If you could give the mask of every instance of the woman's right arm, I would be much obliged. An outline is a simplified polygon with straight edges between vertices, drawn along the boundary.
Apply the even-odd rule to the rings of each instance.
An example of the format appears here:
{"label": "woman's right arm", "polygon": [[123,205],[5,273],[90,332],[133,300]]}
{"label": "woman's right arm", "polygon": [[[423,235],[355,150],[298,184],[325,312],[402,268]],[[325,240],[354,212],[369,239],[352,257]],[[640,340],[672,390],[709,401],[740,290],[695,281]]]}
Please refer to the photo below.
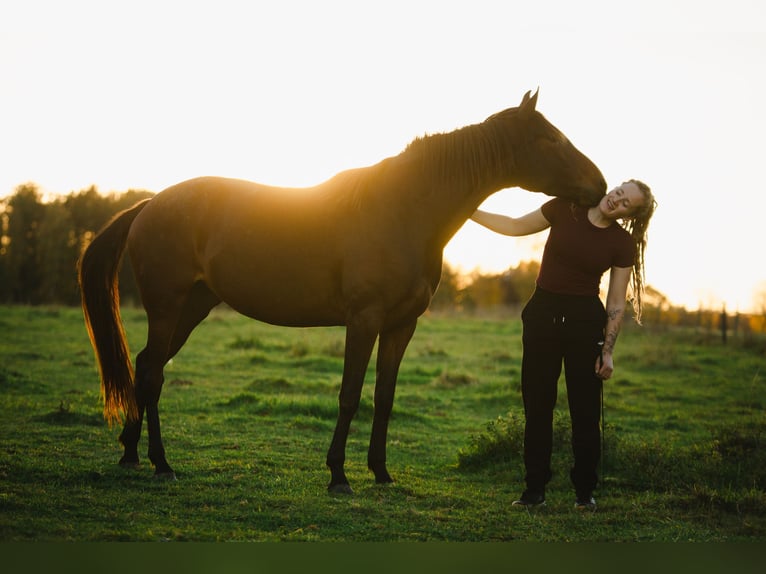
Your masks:
{"label": "woman's right arm", "polygon": [[472,220],[493,231],[504,235],[513,236],[521,236],[533,234],[541,231],[549,227],[550,223],[544,216],[540,207],[538,209],[518,218],[513,218],[503,215],[487,212],[477,209],[471,217]]}

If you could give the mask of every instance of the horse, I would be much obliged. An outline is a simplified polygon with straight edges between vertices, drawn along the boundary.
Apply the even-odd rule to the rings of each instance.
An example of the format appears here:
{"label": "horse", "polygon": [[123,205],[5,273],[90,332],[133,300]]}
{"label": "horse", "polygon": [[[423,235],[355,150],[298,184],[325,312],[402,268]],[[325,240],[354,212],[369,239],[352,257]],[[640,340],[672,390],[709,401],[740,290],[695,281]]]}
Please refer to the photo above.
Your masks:
{"label": "horse", "polygon": [[[441,278],[443,248],[486,197],[504,188],[517,187],[594,206],[605,193],[606,185],[600,170],[536,109],[538,92],[524,94],[521,104],[492,115],[484,121],[448,132],[415,137],[402,152],[370,166],[343,171],[314,187],[282,188],[222,177],[202,177],[178,183],[116,215],[89,243],[77,265],[85,323],[99,368],[104,415],[109,423],[125,421],[119,439],[125,451],[118,464],[131,468],[139,465],[138,445],[145,413],[148,432],[148,456],[157,477],[176,478],[165,456],[158,409],[165,364],[178,353],[195,327],[222,301],[241,314],[269,324],[294,327],[345,326],[344,364],[339,394],[337,422],[326,457],[330,492],[353,493],[343,467],[350,425],[358,407],[367,368],[376,340],[378,344],[373,420],[367,462],[377,484],[393,482],[386,465],[386,439],[400,363],[420,317],[426,311]],[[117,276],[126,246],[148,322],[147,342],[132,364],[120,313]]]}

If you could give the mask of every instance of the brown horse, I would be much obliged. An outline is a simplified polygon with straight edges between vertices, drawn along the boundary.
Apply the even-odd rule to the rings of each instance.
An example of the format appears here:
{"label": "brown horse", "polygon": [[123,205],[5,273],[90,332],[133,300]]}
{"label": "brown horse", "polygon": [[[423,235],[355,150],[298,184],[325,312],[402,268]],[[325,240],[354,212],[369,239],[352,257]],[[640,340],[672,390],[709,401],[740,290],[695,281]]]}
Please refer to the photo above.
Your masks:
{"label": "brown horse", "polygon": [[[339,415],[326,461],[331,472],[330,491],[351,492],[344,470],[345,450],[350,424],[359,404],[363,381],[375,342],[379,340],[372,429],[367,463],[379,484],[393,481],[386,468],[386,437],[400,362],[416,327],[417,319],[427,308],[440,280],[443,247],[487,196],[501,189],[514,186],[595,205],[607,188],[599,169],[536,110],[537,95],[526,94],[519,106],[497,113],[483,122],[448,133],[416,138],[404,151],[373,166],[346,171],[315,187],[288,190],[239,180],[207,177],[179,183],[117,215],[95,238],[81,257],[79,275],[85,320],[99,362],[105,417],[111,421],[127,415],[120,440],[125,449],[120,465],[135,466],[139,460],[137,446],[145,412],[148,426],[148,455],[157,476],[175,477],[164,455],[158,410],[164,366],[181,348],[194,328],[221,302],[254,319],[283,326],[346,326],[345,360],[339,397]],[[137,357],[134,375],[120,317],[117,272],[126,243],[148,320],[147,344]]]}

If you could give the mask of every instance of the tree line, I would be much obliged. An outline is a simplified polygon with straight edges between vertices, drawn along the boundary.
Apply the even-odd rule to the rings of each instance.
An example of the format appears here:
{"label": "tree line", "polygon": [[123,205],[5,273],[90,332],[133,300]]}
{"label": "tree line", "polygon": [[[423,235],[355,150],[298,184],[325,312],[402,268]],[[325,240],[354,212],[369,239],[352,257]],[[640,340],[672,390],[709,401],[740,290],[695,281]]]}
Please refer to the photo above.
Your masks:
{"label": "tree line", "polygon": [[[2,200],[0,204],[0,302],[7,304],[51,304],[78,305],[80,300],[76,268],[79,256],[98,230],[115,214],[142,199],[153,196],[149,191],[132,191],[103,195],[94,187],[64,196],[58,196],[50,201],[43,201],[42,194],[35,184],[26,184],[17,187],[13,195]],[[138,300],[138,294],[129,265],[124,265],[120,277],[121,291],[125,300]]]}
{"label": "tree line", "polygon": [[[29,183],[17,187],[14,194],[0,201],[0,304],[49,304],[80,305],[76,268],[79,256],[98,231],[117,213],[152,195],[150,191],[132,190],[121,193],[102,194],[95,187],[46,200],[36,185]],[[466,277],[448,264],[443,265],[441,284],[432,302],[431,310],[459,310],[464,312],[522,306],[533,292],[539,268],[539,261],[526,261],[501,273],[491,274],[473,273]],[[766,332],[766,294],[762,313],[748,316],[736,313],[730,319],[726,314],[711,310],[688,311],[682,307],[672,305],[663,294],[650,286],[647,290],[645,322],[660,325],[672,325],[712,329],[724,322],[724,337],[728,329],[745,332]],[[123,265],[120,274],[120,290],[123,303],[138,304],[139,296],[130,265]]]}

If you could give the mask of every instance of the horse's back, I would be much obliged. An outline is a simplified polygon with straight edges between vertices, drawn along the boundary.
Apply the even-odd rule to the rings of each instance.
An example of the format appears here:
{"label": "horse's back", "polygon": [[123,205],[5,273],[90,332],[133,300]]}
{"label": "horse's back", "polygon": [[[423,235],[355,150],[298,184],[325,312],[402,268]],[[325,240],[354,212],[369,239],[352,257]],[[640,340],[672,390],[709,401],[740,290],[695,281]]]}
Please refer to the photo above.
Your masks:
{"label": "horse's back", "polygon": [[317,192],[310,189],[282,189],[240,180],[205,177],[178,183],[155,196],[134,223],[129,239],[130,252],[142,291],[167,288],[181,291],[197,281],[203,281],[222,300],[248,316],[279,324],[339,324],[344,320],[340,292],[342,248],[338,244],[341,233],[327,212],[323,215]]}

